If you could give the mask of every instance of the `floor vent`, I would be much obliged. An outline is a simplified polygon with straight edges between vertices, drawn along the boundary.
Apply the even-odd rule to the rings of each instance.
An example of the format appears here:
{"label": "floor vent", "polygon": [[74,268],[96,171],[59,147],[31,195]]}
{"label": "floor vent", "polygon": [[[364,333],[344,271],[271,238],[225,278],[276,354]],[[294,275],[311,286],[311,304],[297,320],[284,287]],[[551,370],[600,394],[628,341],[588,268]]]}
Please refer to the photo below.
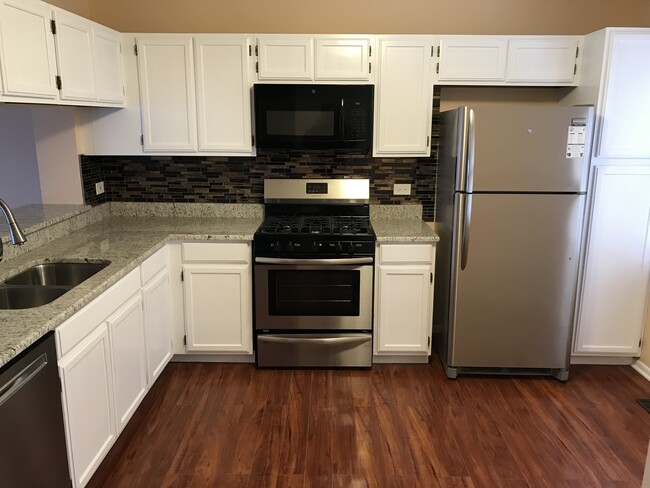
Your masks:
{"label": "floor vent", "polygon": [[650,399],[640,399],[642,400],[637,400],[637,404],[638,402],[649,414],[650,412]]}

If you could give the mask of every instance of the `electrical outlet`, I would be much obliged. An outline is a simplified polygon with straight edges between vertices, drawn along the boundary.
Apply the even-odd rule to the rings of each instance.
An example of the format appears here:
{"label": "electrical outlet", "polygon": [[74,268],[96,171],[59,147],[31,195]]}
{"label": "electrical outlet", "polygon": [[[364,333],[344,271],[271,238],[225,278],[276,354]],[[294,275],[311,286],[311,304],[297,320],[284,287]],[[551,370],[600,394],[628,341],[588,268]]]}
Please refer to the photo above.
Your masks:
{"label": "electrical outlet", "polygon": [[411,193],[411,184],[394,184],[393,190],[393,194],[396,195],[410,195]]}
{"label": "electrical outlet", "polygon": [[96,189],[96,195],[99,195],[104,193],[105,192],[104,183],[103,181],[96,183],[95,187]]}

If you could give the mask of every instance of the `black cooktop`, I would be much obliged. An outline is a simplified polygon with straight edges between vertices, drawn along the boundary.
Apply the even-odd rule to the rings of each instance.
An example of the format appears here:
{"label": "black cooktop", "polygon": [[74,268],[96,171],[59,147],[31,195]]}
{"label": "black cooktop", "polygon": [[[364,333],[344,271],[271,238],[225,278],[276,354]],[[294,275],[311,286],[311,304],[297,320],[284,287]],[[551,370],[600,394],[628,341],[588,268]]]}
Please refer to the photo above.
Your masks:
{"label": "black cooktop", "polygon": [[316,236],[320,235],[327,236],[370,236],[373,234],[368,216],[336,216],[328,215],[306,216],[293,216],[270,216],[265,219],[259,231],[260,234],[271,235],[280,235],[295,234]]}

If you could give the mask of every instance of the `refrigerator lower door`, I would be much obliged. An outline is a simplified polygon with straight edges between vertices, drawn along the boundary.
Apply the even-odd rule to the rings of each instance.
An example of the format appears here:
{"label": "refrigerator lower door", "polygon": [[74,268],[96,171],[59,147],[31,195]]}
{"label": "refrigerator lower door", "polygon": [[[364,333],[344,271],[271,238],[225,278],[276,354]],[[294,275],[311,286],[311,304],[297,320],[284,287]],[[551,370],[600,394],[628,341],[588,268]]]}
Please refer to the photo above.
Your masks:
{"label": "refrigerator lower door", "polygon": [[471,195],[457,194],[454,201],[457,213],[463,211],[465,218],[459,215],[452,262],[447,361],[447,367],[567,369],[569,364],[570,344],[574,313],[580,233],[585,196],[564,194],[475,194]]}

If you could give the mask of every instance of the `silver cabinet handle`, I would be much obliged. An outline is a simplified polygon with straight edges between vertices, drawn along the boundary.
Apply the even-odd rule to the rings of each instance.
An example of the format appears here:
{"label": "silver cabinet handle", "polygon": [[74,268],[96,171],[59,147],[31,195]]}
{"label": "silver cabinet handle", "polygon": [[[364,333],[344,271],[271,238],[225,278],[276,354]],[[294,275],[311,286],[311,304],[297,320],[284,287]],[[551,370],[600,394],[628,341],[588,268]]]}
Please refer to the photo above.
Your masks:
{"label": "silver cabinet handle", "polygon": [[255,262],[265,264],[286,264],[309,265],[335,265],[358,264],[370,264],[374,262],[373,257],[349,258],[319,259],[304,259],[282,258],[255,257]]}
{"label": "silver cabinet handle", "polygon": [[42,354],[4,385],[0,389],[0,407],[7,401],[25,385],[47,365],[47,354]]}
{"label": "silver cabinet handle", "polygon": [[463,206],[462,210],[463,218],[462,222],[461,239],[461,270],[464,270],[467,264],[468,258],[469,246],[470,230],[472,207],[472,194],[466,194],[461,197]]}
{"label": "silver cabinet handle", "polygon": [[329,345],[353,344],[366,342],[370,340],[370,336],[367,334],[362,335],[353,335],[342,337],[310,337],[306,338],[290,337],[275,335],[274,336],[258,335],[258,341],[262,342],[273,343],[296,344],[306,344]]}

